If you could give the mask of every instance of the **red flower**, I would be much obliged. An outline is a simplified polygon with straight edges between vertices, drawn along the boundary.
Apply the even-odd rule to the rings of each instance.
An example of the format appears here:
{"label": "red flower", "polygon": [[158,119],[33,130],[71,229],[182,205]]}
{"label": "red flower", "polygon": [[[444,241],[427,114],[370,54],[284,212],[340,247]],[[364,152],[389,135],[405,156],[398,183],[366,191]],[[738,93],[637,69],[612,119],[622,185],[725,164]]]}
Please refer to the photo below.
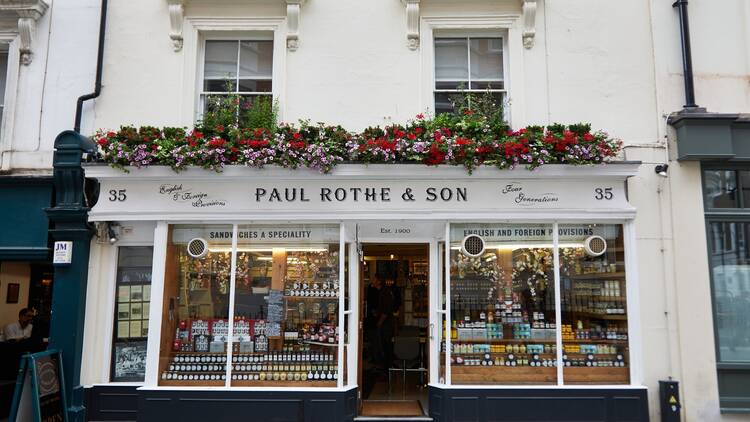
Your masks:
{"label": "red flower", "polygon": [[424,114],[420,113],[416,115],[416,119],[423,120],[425,118]]}
{"label": "red flower", "polygon": [[461,137],[456,140],[455,144],[461,146],[465,146],[471,144],[471,141],[465,138],[464,138]]}
{"label": "red flower", "polygon": [[420,127],[416,127],[414,130],[414,132],[418,135],[422,134],[423,133],[423,129]]}
{"label": "red flower", "polygon": [[291,148],[294,149],[300,150],[305,148],[305,142],[303,141],[297,141],[295,142],[291,142],[290,145]]}
{"label": "red flower", "polygon": [[231,147],[231,152],[236,154],[239,150],[237,147]]}
{"label": "red flower", "polygon": [[215,137],[208,142],[208,145],[213,148],[218,148],[222,147],[226,144],[226,140],[225,140],[221,138]]}
{"label": "red flower", "polygon": [[416,140],[417,136],[415,134],[411,133],[409,133],[408,136],[407,136],[409,140]]}
{"label": "red flower", "polygon": [[296,132],[292,135],[294,140],[299,140],[301,138],[301,134],[298,132]]}
{"label": "red flower", "polygon": [[595,137],[590,133],[586,132],[583,137],[585,141],[590,142],[594,141]]}
{"label": "red flower", "polygon": [[100,138],[96,141],[98,145],[103,146],[107,145],[108,144],[108,140],[105,138]]}
{"label": "red flower", "polygon": [[428,156],[425,159],[425,163],[428,165],[437,165],[442,163],[445,161],[446,155],[439,147],[438,143],[433,143],[428,152]]}
{"label": "red flower", "polygon": [[224,132],[225,128],[223,125],[217,125],[215,129],[218,132]]}
{"label": "red flower", "polygon": [[468,109],[464,110],[463,114],[466,116],[474,115],[472,114],[474,113],[471,109]]}
{"label": "red flower", "polygon": [[110,131],[105,135],[109,138],[115,137],[116,135],[116,133],[112,131]]}
{"label": "red flower", "polygon": [[201,132],[197,131],[195,131],[194,133],[193,131],[193,136],[198,139],[202,139],[204,136]]}
{"label": "red flower", "polygon": [[152,144],[151,146],[152,150],[156,150],[160,147],[156,144]]}

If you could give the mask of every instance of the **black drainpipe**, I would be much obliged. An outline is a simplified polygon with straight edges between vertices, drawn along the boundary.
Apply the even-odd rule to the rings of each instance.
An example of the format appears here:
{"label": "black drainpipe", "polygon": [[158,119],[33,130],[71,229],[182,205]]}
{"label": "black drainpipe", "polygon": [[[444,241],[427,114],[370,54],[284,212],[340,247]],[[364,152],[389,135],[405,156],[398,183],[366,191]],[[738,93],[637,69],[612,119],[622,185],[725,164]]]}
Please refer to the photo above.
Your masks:
{"label": "black drainpipe", "polygon": [[694,79],[693,75],[691,46],[689,28],[688,5],[688,0],[676,0],[672,6],[678,9],[681,34],[681,45],[683,61],[683,67],[686,103],[684,106],[685,109],[695,109],[700,107],[695,102]]}
{"label": "black drainpipe", "polygon": [[98,51],[96,73],[96,78],[94,92],[80,96],[77,101],[74,128],[74,132],[81,133],[81,124],[83,103],[86,101],[97,98],[101,92],[101,86],[103,62],[104,45],[106,26],[108,0],[102,0],[100,22],[98,46]]}

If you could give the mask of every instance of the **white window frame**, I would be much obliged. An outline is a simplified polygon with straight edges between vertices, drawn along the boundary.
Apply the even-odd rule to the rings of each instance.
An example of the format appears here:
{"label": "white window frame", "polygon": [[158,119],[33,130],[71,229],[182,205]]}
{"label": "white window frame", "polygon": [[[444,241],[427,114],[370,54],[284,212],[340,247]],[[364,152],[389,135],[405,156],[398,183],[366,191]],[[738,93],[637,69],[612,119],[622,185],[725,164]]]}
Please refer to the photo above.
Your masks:
{"label": "white window frame", "polygon": [[[505,384],[453,384],[451,372],[451,338],[448,334],[445,339],[446,349],[444,358],[445,372],[445,381],[435,384],[442,388],[473,389],[530,389],[559,388],[563,389],[596,388],[628,389],[644,386],[641,323],[639,308],[640,289],[637,271],[637,258],[634,220],[606,220],[594,218],[588,219],[582,218],[578,220],[526,220],[522,219],[501,221],[484,221],[448,220],[445,225],[446,248],[445,253],[445,266],[446,326],[450,327],[452,304],[450,292],[451,282],[450,266],[451,224],[483,224],[502,223],[517,224],[532,223],[552,226],[553,232],[554,279],[555,297],[557,379],[555,384],[533,384],[527,385]],[[559,225],[575,223],[607,224],[620,225],[623,231],[626,292],[626,306],[628,330],[628,355],[629,383],[612,385],[604,383],[588,384],[564,384],[562,324],[561,278],[559,264]],[[441,285],[438,281],[431,288],[433,295],[439,295]],[[434,378],[430,383],[435,383]]]}
{"label": "white window frame", "polygon": [[[467,31],[436,31],[434,37],[432,48],[434,49],[434,41],[440,39],[462,39],[466,41],[467,45],[467,77],[465,81],[460,81],[460,83],[466,82],[467,84],[463,90],[437,88],[437,83],[444,81],[454,81],[459,78],[452,78],[444,80],[439,80],[436,76],[433,86],[433,105],[432,109],[437,112],[434,100],[435,95],[439,93],[458,93],[462,91],[467,93],[480,94],[487,92],[487,89],[475,89],[471,88],[471,83],[476,81],[481,82],[491,82],[485,79],[472,80],[471,73],[471,40],[476,39],[500,39],[502,43],[502,60],[503,73],[501,78],[499,79],[502,84],[503,88],[500,89],[495,87],[491,88],[488,92],[497,93],[502,93],[501,97],[505,106],[508,102],[508,91],[506,85],[507,80],[506,75],[508,71],[507,56],[507,36],[497,33],[492,32],[486,33],[467,33]],[[506,110],[505,117],[507,118],[508,114]]]}
{"label": "white window frame", "polygon": [[283,120],[285,105],[286,32],[286,19],[282,17],[244,18],[216,18],[188,17],[185,21],[183,34],[184,40],[183,55],[184,59],[183,92],[181,119],[182,125],[191,126],[201,114],[201,95],[203,91],[203,73],[205,40],[273,40],[272,88],[271,95],[274,101],[279,100],[279,119]]}
{"label": "white window frame", "polygon": [[435,38],[450,37],[498,37],[503,39],[503,72],[505,111],[505,116],[511,127],[520,127],[525,125],[523,88],[524,84],[523,69],[523,58],[524,52],[522,36],[523,29],[520,14],[506,14],[456,17],[426,16],[421,18],[421,52],[422,70],[421,109],[428,109],[433,114],[435,110],[434,98],[435,88],[435,55],[434,46]]}
{"label": "white window frame", "polygon": [[[149,319],[149,334],[147,340],[147,349],[146,370],[143,388],[153,389],[212,390],[307,391],[312,392],[342,391],[355,387],[351,385],[345,385],[345,379],[348,375],[345,370],[344,353],[345,342],[344,333],[346,329],[343,316],[352,314],[352,310],[345,310],[345,287],[345,268],[347,232],[343,221],[322,223],[323,224],[339,224],[339,280],[340,292],[338,300],[338,325],[339,337],[337,351],[338,378],[335,387],[296,387],[282,386],[276,387],[254,386],[231,386],[231,365],[226,365],[226,374],[225,385],[221,387],[211,386],[159,386],[159,363],[161,356],[162,323],[164,316],[164,286],[167,255],[169,226],[188,224],[231,225],[232,229],[230,284],[228,318],[229,324],[228,337],[233,338],[235,309],[236,275],[238,239],[237,235],[239,226],[261,224],[265,222],[244,222],[240,221],[226,222],[161,221],[157,222],[154,232],[154,251],[152,267],[151,300]],[[227,350],[227,362],[231,362],[233,351],[230,346]],[[349,329],[354,324],[350,320]],[[320,224],[312,222],[303,224]]]}
{"label": "white window frame", "polygon": [[[273,41],[273,33],[257,32],[252,35],[244,34],[231,37],[231,34],[221,34],[213,33],[205,34],[202,38],[200,52],[200,65],[199,90],[196,119],[200,117],[205,109],[205,101],[208,96],[215,96],[230,95],[234,94],[242,96],[266,96],[273,99],[273,74],[270,80],[272,84],[272,92],[246,91],[239,91],[239,79],[258,80],[268,80],[264,78],[242,78],[239,76],[240,72],[240,60],[241,48],[239,44],[243,41]],[[204,89],[205,77],[205,47],[208,41],[218,41],[233,42],[237,43],[237,67],[236,65],[237,76],[235,76],[234,81],[237,85],[235,91],[230,92],[216,91],[207,91]],[[228,80],[223,78],[222,80]]]}
{"label": "white window frame", "polygon": [[15,105],[17,100],[18,82],[20,67],[20,56],[18,44],[19,42],[17,35],[10,33],[0,33],[0,50],[7,54],[6,84],[4,97],[2,98],[3,106],[3,111],[2,118],[0,122],[0,170],[6,170],[10,168],[14,126]]}

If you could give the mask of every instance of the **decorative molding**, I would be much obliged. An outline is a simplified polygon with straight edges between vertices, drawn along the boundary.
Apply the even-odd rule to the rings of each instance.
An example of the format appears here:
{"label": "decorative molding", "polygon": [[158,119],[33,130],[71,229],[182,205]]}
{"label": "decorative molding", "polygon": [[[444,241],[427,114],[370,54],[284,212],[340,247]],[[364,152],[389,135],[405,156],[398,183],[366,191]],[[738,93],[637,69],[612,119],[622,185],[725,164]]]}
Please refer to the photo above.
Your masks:
{"label": "decorative molding", "polygon": [[415,50],[419,48],[420,40],[419,26],[420,12],[420,0],[402,0],[406,8],[407,43],[410,50]]}
{"label": "decorative molding", "polygon": [[168,4],[170,23],[170,33],[169,35],[173,43],[173,47],[175,52],[181,51],[183,47],[183,32],[184,10],[184,0],[167,0]]}
{"label": "decorative molding", "polygon": [[36,23],[40,17],[44,15],[49,6],[44,0],[0,0],[0,19],[12,20],[17,18],[17,29],[13,27],[13,32],[18,34],[20,40],[19,44],[20,60],[22,64],[27,65],[31,63],[33,58],[33,48],[34,34],[36,27]]}
{"label": "decorative molding", "polygon": [[291,51],[296,51],[299,46],[299,34],[300,14],[301,6],[307,0],[286,0],[287,8],[287,48]]}
{"label": "decorative molding", "polygon": [[527,49],[531,49],[534,45],[536,32],[535,25],[536,27],[537,1],[539,0],[524,0],[523,7],[524,29],[522,34],[524,47]]}

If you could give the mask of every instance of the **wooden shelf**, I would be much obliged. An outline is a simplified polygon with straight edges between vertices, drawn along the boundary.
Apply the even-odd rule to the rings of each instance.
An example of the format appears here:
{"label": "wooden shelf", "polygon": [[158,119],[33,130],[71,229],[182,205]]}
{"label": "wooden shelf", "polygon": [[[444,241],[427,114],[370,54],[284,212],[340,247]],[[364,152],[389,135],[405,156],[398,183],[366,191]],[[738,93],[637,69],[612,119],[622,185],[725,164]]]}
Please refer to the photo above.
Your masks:
{"label": "wooden shelf", "polygon": [[451,376],[453,384],[556,384],[556,377],[557,371],[556,367],[535,367],[525,366],[521,367],[491,366],[471,366],[453,365],[451,368]]}
{"label": "wooden shelf", "polygon": [[250,387],[337,387],[337,380],[315,381],[272,381],[264,380],[266,381],[232,380],[231,386],[236,387],[241,387],[245,386]]}
{"label": "wooden shelf", "polygon": [[584,280],[607,279],[624,279],[626,272],[611,272],[609,273],[605,272],[598,273],[580,274],[567,276],[574,280]]}
{"label": "wooden shelf", "polygon": [[629,384],[629,367],[564,367],[564,380],[565,384]]}
{"label": "wooden shelf", "polygon": [[162,380],[160,379],[158,383],[159,386],[184,386],[195,387],[193,386],[205,387],[209,386],[214,387],[221,387],[225,386],[225,380]]}

